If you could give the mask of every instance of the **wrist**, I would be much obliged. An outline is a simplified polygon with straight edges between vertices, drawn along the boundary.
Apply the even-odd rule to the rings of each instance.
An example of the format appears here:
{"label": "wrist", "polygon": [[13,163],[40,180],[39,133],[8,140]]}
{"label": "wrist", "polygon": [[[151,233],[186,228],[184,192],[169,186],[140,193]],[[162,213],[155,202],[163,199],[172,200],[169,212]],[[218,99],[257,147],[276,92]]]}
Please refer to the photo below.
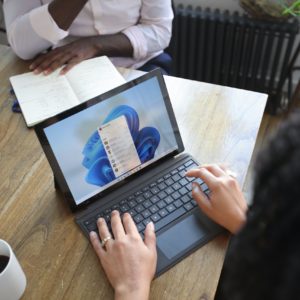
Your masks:
{"label": "wrist", "polygon": [[128,300],[147,300],[149,296],[150,288],[150,284],[143,284],[145,285],[141,285],[134,287],[120,286],[116,288],[115,289],[115,300]]}
{"label": "wrist", "polygon": [[247,219],[246,214],[246,212],[242,212],[242,210],[234,219],[232,223],[228,228],[229,231],[233,234],[237,234],[244,225],[245,224]]}
{"label": "wrist", "polygon": [[104,48],[101,42],[101,36],[94,36],[90,37],[87,37],[87,40],[88,38],[93,49],[94,54],[96,54],[93,56],[98,56],[107,55],[103,52],[105,52],[103,48]]}

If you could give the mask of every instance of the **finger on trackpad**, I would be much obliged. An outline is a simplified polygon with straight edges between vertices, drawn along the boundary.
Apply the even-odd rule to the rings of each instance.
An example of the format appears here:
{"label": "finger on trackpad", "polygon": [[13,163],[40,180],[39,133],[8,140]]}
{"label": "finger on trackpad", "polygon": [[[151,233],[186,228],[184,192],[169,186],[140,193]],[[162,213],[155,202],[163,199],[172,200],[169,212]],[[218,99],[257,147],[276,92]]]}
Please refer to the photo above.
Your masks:
{"label": "finger on trackpad", "polygon": [[157,237],[157,244],[160,249],[167,258],[171,259],[179,254],[186,249],[190,247],[197,242],[199,242],[208,232],[206,228],[200,220],[194,215],[190,215],[190,216],[186,218]]}

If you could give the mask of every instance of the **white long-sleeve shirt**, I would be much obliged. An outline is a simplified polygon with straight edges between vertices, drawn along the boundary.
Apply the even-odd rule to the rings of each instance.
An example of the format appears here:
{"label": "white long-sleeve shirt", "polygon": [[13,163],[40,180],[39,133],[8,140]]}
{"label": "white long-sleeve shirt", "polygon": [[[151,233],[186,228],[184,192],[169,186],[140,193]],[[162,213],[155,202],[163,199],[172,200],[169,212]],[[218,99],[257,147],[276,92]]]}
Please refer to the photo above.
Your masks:
{"label": "white long-sleeve shirt", "polygon": [[41,52],[51,47],[56,47],[61,46],[81,37],[120,33],[124,33],[129,39],[133,48],[133,57],[118,57],[112,58],[115,65],[123,67],[138,68],[149,60],[158,55],[168,46],[171,36],[173,13],[170,0],[89,0],[73,22],[67,31],[60,29],[48,11],[48,5],[52,0],[5,0],[3,5],[5,20],[9,43],[14,51],[20,58],[27,59],[31,59]]}

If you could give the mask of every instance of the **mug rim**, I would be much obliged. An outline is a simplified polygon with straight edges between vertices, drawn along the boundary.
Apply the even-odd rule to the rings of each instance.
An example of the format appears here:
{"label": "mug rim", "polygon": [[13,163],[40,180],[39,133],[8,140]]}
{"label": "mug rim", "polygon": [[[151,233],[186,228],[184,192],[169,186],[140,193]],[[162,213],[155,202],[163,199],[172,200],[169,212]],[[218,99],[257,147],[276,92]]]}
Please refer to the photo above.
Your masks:
{"label": "mug rim", "polygon": [[[7,247],[9,254],[9,259],[7,264],[3,271],[0,273],[0,277],[4,276],[4,275],[6,272],[8,268],[11,263],[12,252],[12,248],[10,246],[5,240],[1,239],[0,238],[0,243],[2,243]],[[1,255],[6,255],[4,254],[0,254]]]}

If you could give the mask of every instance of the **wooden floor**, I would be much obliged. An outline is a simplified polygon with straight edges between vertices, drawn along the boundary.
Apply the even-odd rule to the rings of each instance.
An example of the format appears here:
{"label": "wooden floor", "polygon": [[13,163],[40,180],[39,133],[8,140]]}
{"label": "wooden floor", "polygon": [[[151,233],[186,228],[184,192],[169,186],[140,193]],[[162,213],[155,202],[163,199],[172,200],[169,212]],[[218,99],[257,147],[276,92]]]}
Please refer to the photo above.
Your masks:
{"label": "wooden floor", "polygon": [[292,100],[290,109],[286,112],[279,115],[274,116],[267,113],[264,114],[263,118],[259,132],[250,167],[246,180],[243,191],[249,204],[251,203],[252,193],[253,171],[253,167],[259,152],[266,144],[271,135],[276,132],[276,130],[281,123],[295,110],[300,108],[300,81]]}

